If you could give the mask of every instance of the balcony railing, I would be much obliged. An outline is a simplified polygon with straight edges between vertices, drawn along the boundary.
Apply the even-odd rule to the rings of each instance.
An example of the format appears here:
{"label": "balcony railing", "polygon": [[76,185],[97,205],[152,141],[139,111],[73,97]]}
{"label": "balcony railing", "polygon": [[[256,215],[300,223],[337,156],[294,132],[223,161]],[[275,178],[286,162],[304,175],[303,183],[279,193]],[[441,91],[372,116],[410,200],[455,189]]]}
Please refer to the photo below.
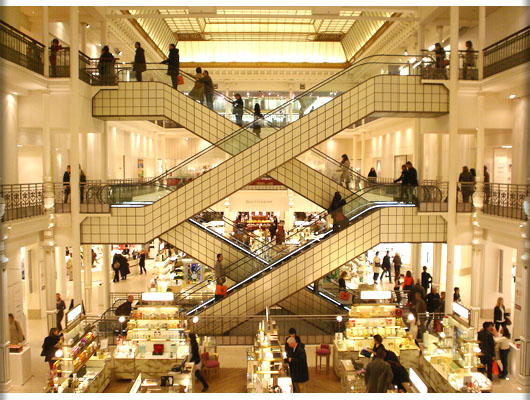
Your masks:
{"label": "balcony railing", "polygon": [[[80,213],[110,213],[110,205],[108,200],[105,195],[105,191],[102,189],[104,186],[101,181],[93,180],[80,185]],[[59,183],[54,183],[55,209],[55,213],[71,213],[71,189],[69,184]]]}
{"label": "balcony railing", "polygon": [[484,78],[486,78],[500,72],[507,70],[516,66],[530,61],[530,26],[527,27],[489,46],[484,49]]}
{"label": "balcony railing", "polygon": [[0,57],[1,57],[23,67],[40,74],[44,74],[44,62],[43,58],[44,50],[44,45],[1,20],[0,21]]}
{"label": "balcony railing", "polygon": [[524,209],[524,202],[530,193],[530,185],[505,184],[489,183],[484,183],[484,201],[483,212],[486,214],[521,220],[526,220],[527,218]]}
{"label": "balcony railing", "polygon": [[457,206],[456,208],[457,212],[471,212],[474,210],[473,197],[476,190],[476,182],[457,182]]}
{"label": "balcony railing", "polygon": [[36,216],[44,214],[44,185],[41,183],[36,183],[34,184],[24,184],[0,185],[0,203],[2,199],[5,205],[2,221],[5,222],[18,219]]}
{"label": "balcony railing", "polygon": [[[440,79],[444,80],[449,79],[449,73],[450,51],[446,51],[445,58],[437,58],[435,52],[427,50],[422,50],[422,54],[426,57],[428,57],[433,61],[429,62],[424,57],[424,66],[423,77],[426,79]],[[478,80],[478,59],[479,51],[458,50],[459,76],[459,80]]]}

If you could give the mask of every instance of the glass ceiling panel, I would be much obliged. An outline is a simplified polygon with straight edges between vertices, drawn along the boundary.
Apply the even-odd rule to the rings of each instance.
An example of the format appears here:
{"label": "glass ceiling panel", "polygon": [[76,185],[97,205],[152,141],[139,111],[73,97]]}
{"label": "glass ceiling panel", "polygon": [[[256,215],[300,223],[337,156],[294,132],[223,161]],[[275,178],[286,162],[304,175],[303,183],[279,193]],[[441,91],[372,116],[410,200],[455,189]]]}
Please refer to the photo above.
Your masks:
{"label": "glass ceiling panel", "polygon": [[311,15],[313,11],[309,10],[251,10],[245,9],[220,9],[222,10],[217,10],[217,14],[223,15],[238,14],[245,15],[243,14],[254,15]]}

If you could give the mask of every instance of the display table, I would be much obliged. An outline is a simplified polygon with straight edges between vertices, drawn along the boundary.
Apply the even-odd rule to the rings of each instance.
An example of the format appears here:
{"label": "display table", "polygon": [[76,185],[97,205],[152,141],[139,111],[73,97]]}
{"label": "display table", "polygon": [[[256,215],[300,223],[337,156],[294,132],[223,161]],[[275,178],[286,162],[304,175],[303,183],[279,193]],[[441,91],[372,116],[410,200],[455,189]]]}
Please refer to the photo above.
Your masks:
{"label": "display table", "polygon": [[132,394],[140,393],[144,394],[155,393],[193,393],[193,379],[191,372],[192,364],[182,373],[178,372],[169,372],[164,375],[164,386],[162,386],[162,378],[156,379],[146,378],[143,373],[138,374],[129,392]]}
{"label": "display table", "polygon": [[30,379],[32,375],[31,368],[31,350],[29,347],[25,347],[22,352],[18,353],[9,353],[10,371],[11,380],[14,385],[22,385]]}

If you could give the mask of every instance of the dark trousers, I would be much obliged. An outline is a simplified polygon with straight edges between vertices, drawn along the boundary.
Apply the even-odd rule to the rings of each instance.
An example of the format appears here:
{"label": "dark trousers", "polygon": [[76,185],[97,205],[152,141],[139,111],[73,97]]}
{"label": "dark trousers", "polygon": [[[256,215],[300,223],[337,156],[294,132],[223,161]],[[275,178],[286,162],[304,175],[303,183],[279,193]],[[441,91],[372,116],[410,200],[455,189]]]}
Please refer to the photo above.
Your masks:
{"label": "dark trousers", "polygon": [[140,272],[141,275],[142,273],[142,269],[145,274],[146,272],[145,264],[141,265],[143,264],[139,264]]}
{"label": "dark trousers", "polygon": [[136,81],[141,82],[142,80],[142,72],[140,71],[135,71],[136,75]]}
{"label": "dark trousers", "polygon": [[378,272],[374,272],[373,278],[374,282],[374,284],[377,280],[379,276],[379,273]]}
{"label": "dark trousers", "polygon": [[492,372],[492,357],[489,355],[484,355],[479,357],[481,362],[485,367],[488,379],[492,380],[493,379]]}
{"label": "dark trousers", "polygon": [[205,93],[206,105],[210,110],[213,110],[213,94]]}
{"label": "dark trousers", "polygon": [[114,275],[113,282],[119,282],[119,268],[118,270],[114,270]]}
{"label": "dark trousers", "polygon": [[61,323],[64,315],[63,313],[57,313],[56,318],[57,327],[59,331],[60,332],[61,332],[63,328]]}
{"label": "dark trousers", "polygon": [[503,366],[502,371],[499,376],[502,378],[506,378],[508,375],[508,357],[510,350],[509,348],[505,350],[499,350],[500,352],[500,358]]}
{"label": "dark trousers", "polygon": [[196,370],[195,373],[196,378],[201,382],[204,388],[207,388],[208,386],[207,382],[201,374],[199,370]]}
{"label": "dark trousers", "polygon": [[67,186],[65,187],[64,188],[64,202],[65,204],[68,203],[68,199],[70,192],[70,188],[71,187]]}
{"label": "dark trousers", "polygon": [[84,199],[84,185],[80,186],[80,203],[83,203]]}
{"label": "dark trousers", "polygon": [[243,121],[242,123],[243,115],[241,114],[235,114],[236,118],[236,124],[241,127],[243,126]]}
{"label": "dark trousers", "polygon": [[176,89],[178,88],[178,75],[171,75],[172,87]]}
{"label": "dark trousers", "polygon": [[383,271],[382,278],[387,275],[388,275],[389,280],[390,284],[392,282],[391,278],[391,274],[390,267],[386,267],[388,268],[383,268]]}

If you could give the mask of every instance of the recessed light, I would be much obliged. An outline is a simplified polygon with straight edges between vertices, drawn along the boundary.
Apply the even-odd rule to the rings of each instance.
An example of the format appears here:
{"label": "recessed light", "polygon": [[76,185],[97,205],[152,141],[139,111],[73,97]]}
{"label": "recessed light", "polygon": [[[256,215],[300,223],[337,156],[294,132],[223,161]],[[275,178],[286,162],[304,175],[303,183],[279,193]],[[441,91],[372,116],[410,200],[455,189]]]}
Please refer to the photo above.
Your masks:
{"label": "recessed light", "polygon": [[512,147],[512,145],[505,145],[501,146],[503,149],[511,149]]}
{"label": "recessed light", "polygon": [[508,97],[511,99],[512,99],[516,98],[516,95],[514,94],[512,94]]}
{"label": "recessed light", "polygon": [[98,43],[98,46],[101,47],[101,43]]}
{"label": "recessed light", "polygon": [[186,142],[188,139],[188,137],[185,137]]}
{"label": "recessed light", "polygon": [[18,92],[13,92],[12,94],[16,96],[18,95]]}
{"label": "recessed light", "polygon": [[90,24],[86,24],[86,29],[89,29],[90,28]]}
{"label": "recessed light", "polygon": [[17,147],[22,147],[22,145],[20,144],[18,144]]}

